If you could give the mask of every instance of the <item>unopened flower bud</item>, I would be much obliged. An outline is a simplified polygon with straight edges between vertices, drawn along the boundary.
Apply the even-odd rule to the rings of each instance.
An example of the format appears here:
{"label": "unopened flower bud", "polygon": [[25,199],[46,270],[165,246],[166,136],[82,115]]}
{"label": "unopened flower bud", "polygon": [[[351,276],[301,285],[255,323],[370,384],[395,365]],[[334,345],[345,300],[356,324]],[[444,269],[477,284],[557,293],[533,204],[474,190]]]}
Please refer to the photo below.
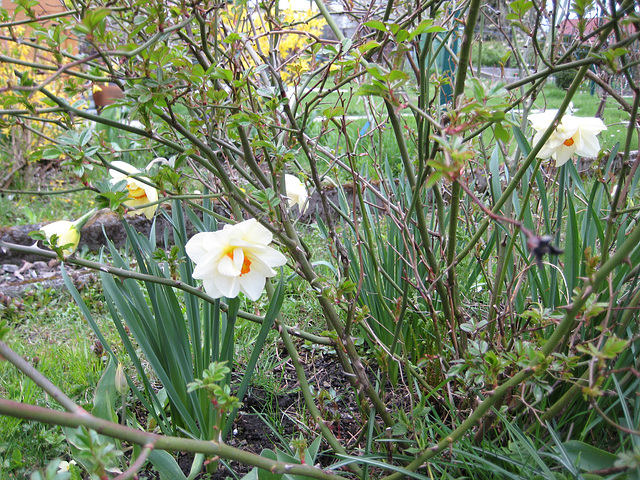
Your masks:
{"label": "unopened flower bud", "polygon": [[129,388],[126,376],[124,372],[123,364],[119,363],[118,364],[115,375],[115,387],[117,391],[120,395],[125,395],[128,391]]}
{"label": "unopened flower bud", "polygon": [[55,246],[59,247],[66,246],[62,253],[67,256],[75,251],[80,241],[80,234],[72,222],[68,221],[58,221],[46,225],[41,228],[41,230],[50,242],[54,234],[56,237]]}

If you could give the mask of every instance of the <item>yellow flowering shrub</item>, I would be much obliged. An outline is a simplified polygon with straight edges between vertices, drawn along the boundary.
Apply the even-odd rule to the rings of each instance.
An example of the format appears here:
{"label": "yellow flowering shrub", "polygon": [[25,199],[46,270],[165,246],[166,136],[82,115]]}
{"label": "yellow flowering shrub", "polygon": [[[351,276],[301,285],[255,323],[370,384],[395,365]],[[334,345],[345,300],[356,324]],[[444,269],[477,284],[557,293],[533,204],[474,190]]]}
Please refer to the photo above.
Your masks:
{"label": "yellow flowering shrub", "polygon": [[277,58],[277,69],[280,73],[284,82],[288,84],[294,84],[298,82],[302,74],[312,66],[313,56],[310,48],[315,42],[314,37],[320,37],[326,24],[325,20],[314,11],[310,9],[305,11],[291,9],[279,10],[277,20],[263,10],[255,11],[248,16],[246,5],[230,6],[227,12],[227,19],[231,22],[230,31],[237,32],[248,37],[251,45],[257,52],[265,56],[272,57],[275,51]]}
{"label": "yellow flowering shrub", "polygon": [[[278,50],[283,61],[284,67],[282,71],[284,81],[293,81],[297,78],[304,72],[308,70],[311,64],[312,57],[307,48],[313,43],[313,38],[297,34],[284,34],[279,37]],[[326,24],[324,18],[312,18],[314,12],[310,11],[305,12],[289,10],[285,10],[282,14],[285,22],[291,24],[294,29],[302,32],[306,32],[318,37],[321,35],[323,28]]]}
{"label": "yellow flowering shrub", "polygon": [[[53,106],[41,91],[30,90],[30,88],[47,81],[54,71],[36,69],[30,65],[55,65],[53,59],[41,50],[35,49],[20,40],[26,38],[25,29],[14,27],[9,32],[17,41],[4,40],[0,41],[0,55],[11,58],[12,62],[4,61],[0,63],[0,91],[5,92],[0,101],[0,110],[14,110],[25,111],[25,115],[13,116],[0,116],[0,142],[2,149],[0,156],[0,168],[8,168],[10,172],[22,168],[28,160],[29,155],[43,145],[51,142],[47,139],[55,138],[60,133],[60,127],[47,121],[48,115],[38,114],[40,121],[33,120],[37,111]],[[69,98],[64,92],[75,82],[62,75],[47,83],[46,88],[57,96]],[[19,86],[24,89],[9,91],[9,87]],[[30,31],[29,38],[35,34]]]}

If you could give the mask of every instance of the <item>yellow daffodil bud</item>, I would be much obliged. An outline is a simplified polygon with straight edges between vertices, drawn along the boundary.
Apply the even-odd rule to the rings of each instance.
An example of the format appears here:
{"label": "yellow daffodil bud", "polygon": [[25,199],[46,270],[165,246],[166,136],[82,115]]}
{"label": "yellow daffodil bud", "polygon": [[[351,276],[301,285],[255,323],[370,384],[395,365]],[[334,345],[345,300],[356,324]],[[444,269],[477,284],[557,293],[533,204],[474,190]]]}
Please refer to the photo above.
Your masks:
{"label": "yellow daffodil bud", "polygon": [[80,241],[80,234],[73,222],[67,221],[57,221],[41,227],[41,230],[50,242],[53,236],[56,234],[57,238],[55,242],[55,246],[61,246],[59,247],[67,246],[63,251],[63,255],[67,256],[75,251]]}

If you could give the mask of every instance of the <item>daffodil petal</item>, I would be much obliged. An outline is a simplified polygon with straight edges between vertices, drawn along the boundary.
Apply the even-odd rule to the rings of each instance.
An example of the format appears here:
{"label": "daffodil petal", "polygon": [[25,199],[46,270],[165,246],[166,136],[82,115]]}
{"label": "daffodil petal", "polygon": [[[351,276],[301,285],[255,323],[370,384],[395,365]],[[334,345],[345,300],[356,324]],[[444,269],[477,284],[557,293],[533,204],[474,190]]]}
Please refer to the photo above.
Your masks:
{"label": "daffodil petal", "polygon": [[206,293],[210,296],[214,298],[219,298],[223,296],[223,294],[218,288],[214,279],[212,278],[204,278],[203,281],[203,287]]}
{"label": "daffodil petal", "polygon": [[272,268],[281,266],[285,264],[287,260],[285,256],[280,252],[271,247],[267,247],[259,256],[260,261],[263,262],[268,266]]}
{"label": "daffodil petal", "polygon": [[240,287],[241,291],[252,301],[259,299],[264,289],[266,281],[266,277],[255,270],[253,270],[239,277]]}
{"label": "daffodil petal", "polygon": [[243,232],[243,238],[255,245],[267,245],[273,241],[273,234],[266,228],[254,219],[250,219],[241,223],[239,230]]}
{"label": "daffodil petal", "polygon": [[235,236],[229,236],[228,244],[234,247],[237,247],[245,249],[249,249],[256,252],[262,252],[266,248],[266,244],[262,244],[259,238],[254,242],[248,241],[243,238]]}
{"label": "daffodil petal", "polygon": [[211,247],[216,245],[216,232],[201,232],[193,236],[186,244],[185,249],[188,256],[196,263],[203,262],[204,258],[211,254],[214,249]]}
{"label": "daffodil petal", "polygon": [[595,135],[607,129],[606,124],[600,118],[594,117],[588,117],[582,119],[583,127],[586,130],[592,131]]}
{"label": "daffodil petal", "polygon": [[562,146],[557,149],[555,154],[556,166],[559,167],[563,165],[569,161],[575,152],[575,148],[568,147]]}
{"label": "daffodil petal", "polygon": [[[121,170],[130,174],[136,174],[140,173],[138,169],[131,165],[125,162],[121,161],[113,161],[115,162],[111,162],[111,165]],[[122,173],[118,172],[120,175],[124,175]]]}
{"label": "daffodil petal", "polygon": [[284,176],[285,180],[285,186],[289,207],[291,208],[297,204],[302,214],[306,210],[307,206],[308,193],[303,183],[295,176],[287,174]]}
{"label": "daffodil petal", "polygon": [[[241,263],[239,267],[231,256],[225,254],[218,263],[217,268],[218,273],[223,276],[231,277],[235,277],[241,274]],[[244,255],[242,258],[244,259]]]}
{"label": "daffodil petal", "polygon": [[275,276],[277,272],[267,264],[260,258],[254,257],[250,259],[251,263],[250,272],[257,272],[266,278],[269,278]]}
{"label": "daffodil petal", "polygon": [[532,125],[533,128],[537,130],[546,129],[557,115],[558,110],[547,110],[544,112],[529,115],[528,119]]}
{"label": "daffodil petal", "polygon": [[212,253],[201,258],[201,262],[197,263],[192,273],[192,277],[196,279],[204,280],[211,276],[210,265],[213,264],[218,264],[219,260],[223,257],[223,255]]}
{"label": "daffodil petal", "polygon": [[571,138],[579,131],[582,126],[582,124],[579,117],[574,117],[570,115],[565,115],[562,119],[556,130],[555,134],[562,138],[563,142]]}
{"label": "daffodil petal", "polygon": [[576,150],[576,154],[585,157],[593,157],[597,156],[600,150],[600,145],[598,140],[596,136],[591,134],[581,135],[581,140],[579,148]]}
{"label": "daffodil petal", "polygon": [[240,284],[239,277],[233,277],[218,276],[214,280],[218,289],[224,297],[229,298],[233,298],[237,297],[240,292]]}

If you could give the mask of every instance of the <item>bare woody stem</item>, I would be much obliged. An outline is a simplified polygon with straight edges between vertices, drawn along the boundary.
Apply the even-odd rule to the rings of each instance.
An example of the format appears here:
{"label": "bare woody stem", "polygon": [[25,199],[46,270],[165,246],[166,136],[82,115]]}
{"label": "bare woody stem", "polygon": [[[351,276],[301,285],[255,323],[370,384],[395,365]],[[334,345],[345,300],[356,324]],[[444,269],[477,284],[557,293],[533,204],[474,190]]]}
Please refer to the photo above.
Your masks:
{"label": "bare woody stem", "polygon": [[516,219],[501,216],[493,212],[476,197],[466,184],[459,179],[455,182],[460,184],[460,188],[470,197],[473,202],[477,204],[482,211],[490,218],[498,222],[512,224],[522,231],[523,234],[528,238],[534,236],[533,232],[525,227],[521,221]]}
{"label": "bare woody stem", "polygon": [[212,457],[216,456],[254,466],[270,471],[276,474],[295,474],[322,480],[335,480],[337,476],[309,465],[294,464],[276,461],[217,442],[158,435],[134,429],[101,419],[89,414],[82,415],[64,412],[22,403],[4,399],[0,399],[0,414],[42,423],[72,428],[85,427],[96,431],[109,437],[145,447],[160,450],[182,452],[201,453]]}
{"label": "bare woody stem", "polygon": [[[446,247],[446,263],[448,271],[447,280],[451,304],[450,322],[453,330],[462,317],[457,282],[455,257],[456,253],[458,219],[461,197],[460,183],[455,182],[452,187],[451,200],[449,214],[449,228]],[[453,96],[454,108],[463,94],[464,90],[472,44],[475,33],[475,28],[481,3],[481,0],[471,0],[465,24],[464,32],[456,74],[455,83],[455,88]],[[465,340],[461,344],[463,349],[465,348]],[[464,340],[464,331],[461,338]]]}

